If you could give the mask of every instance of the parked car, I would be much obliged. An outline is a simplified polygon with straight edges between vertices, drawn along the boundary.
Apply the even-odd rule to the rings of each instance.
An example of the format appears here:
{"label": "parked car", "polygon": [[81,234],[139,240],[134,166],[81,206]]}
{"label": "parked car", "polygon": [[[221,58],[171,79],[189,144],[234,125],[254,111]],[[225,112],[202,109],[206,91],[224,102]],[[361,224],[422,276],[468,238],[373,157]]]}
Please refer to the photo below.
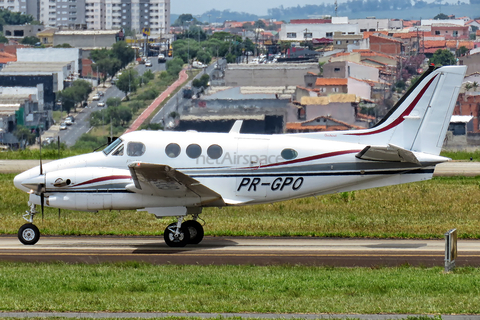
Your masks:
{"label": "parked car", "polygon": [[192,67],[195,68],[201,69],[202,68],[206,68],[207,66],[201,62],[197,61],[195,61],[192,63]]}
{"label": "parked car", "polygon": [[67,115],[66,120],[69,119],[71,122],[75,122],[75,120],[73,116],[68,116]]}
{"label": "parked car", "polygon": [[93,96],[92,99],[93,101],[97,101],[100,100],[100,96],[97,94]]}
{"label": "parked car", "polygon": [[151,61],[147,60],[145,64],[145,67],[152,67],[152,65]]}
{"label": "parked car", "polygon": [[64,122],[67,126],[69,126],[73,124],[73,122],[70,118],[66,118]]}
{"label": "parked car", "polygon": [[166,62],[166,59],[164,54],[159,54],[158,57],[158,63],[162,63]]}
{"label": "parked car", "polygon": [[104,92],[102,91],[98,91],[97,93],[100,97],[104,96]]}
{"label": "parked car", "polygon": [[65,122],[63,123],[61,123],[59,129],[62,130],[66,130],[67,128],[67,126]]}
{"label": "parked car", "polygon": [[105,102],[98,102],[97,105],[99,107],[105,107]]}

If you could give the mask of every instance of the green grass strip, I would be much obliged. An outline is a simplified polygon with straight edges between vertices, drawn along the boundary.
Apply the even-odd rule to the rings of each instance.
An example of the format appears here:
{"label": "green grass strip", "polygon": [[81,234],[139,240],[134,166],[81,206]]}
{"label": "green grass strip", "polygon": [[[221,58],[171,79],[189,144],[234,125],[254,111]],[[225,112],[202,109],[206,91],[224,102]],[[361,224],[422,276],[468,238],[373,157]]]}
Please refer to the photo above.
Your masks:
{"label": "green grass strip", "polygon": [[385,313],[420,314],[480,314],[480,269],[466,267],[445,275],[440,268],[419,268],[409,267],[387,268],[340,268],[293,266],[273,266],[267,267],[245,266],[201,266],[153,265],[133,263],[87,265],[58,263],[48,264],[0,263],[0,311],[64,311],[77,312],[81,311],[144,312],[212,312],[233,313],[237,312],[260,313],[348,313],[371,314]]}
{"label": "green grass strip", "polygon": [[[330,237],[395,238],[443,239],[443,235],[448,229],[457,228],[461,239],[480,239],[480,178],[453,177],[455,178],[438,178],[428,181],[388,187],[286,201],[272,204],[240,207],[216,208],[206,208],[201,216],[206,222],[205,229],[206,235],[223,236],[305,236]],[[63,210],[59,220],[57,209],[46,208],[44,222],[37,218],[35,222],[44,235],[161,235],[167,224],[172,223],[172,218],[157,220],[152,214],[132,210],[118,211],[83,212],[67,210]],[[0,178],[0,234],[16,234],[19,228],[24,222],[22,216],[27,208],[28,195],[13,186],[14,174],[2,174]]]}

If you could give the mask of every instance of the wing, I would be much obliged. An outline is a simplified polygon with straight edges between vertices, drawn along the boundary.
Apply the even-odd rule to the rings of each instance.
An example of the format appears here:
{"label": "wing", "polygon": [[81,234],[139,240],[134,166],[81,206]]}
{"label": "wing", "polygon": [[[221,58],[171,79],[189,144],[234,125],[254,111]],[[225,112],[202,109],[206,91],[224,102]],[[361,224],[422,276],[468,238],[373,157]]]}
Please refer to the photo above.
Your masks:
{"label": "wing", "polygon": [[222,200],[222,196],[189,176],[166,165],[143,163],[131,163],[129,167],[134,183],[126,187],[129,191],[163,197],[173,197],[177,198],[188,197],[199,197],[202,204],[207,204],[215,206],[224,206],[225,202]]}

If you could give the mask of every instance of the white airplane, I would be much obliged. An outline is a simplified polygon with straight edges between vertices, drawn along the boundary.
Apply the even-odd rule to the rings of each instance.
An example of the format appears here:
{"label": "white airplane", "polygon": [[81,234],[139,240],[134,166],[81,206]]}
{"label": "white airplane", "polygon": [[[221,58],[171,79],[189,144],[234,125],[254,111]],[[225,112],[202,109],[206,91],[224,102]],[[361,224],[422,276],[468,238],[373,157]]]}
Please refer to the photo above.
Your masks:
{"label": "white airplane", "polygon": [[131,210],[148,211],[158,218],[173,216],[178,220],[165,228],[164,239],[168,246],[177,247],[200,243],[204,233],[203,226],[196,220],[204,207],[240,206],[274,202],[297,198],[385,186],[431,179],[436,164],[450,160],[439,155],[466,70],[466,66],[449,66],[438,68],[432,66],[376,126],[362,130],[273,135],[240,134],[241,121],[237,121],[229,133],[138,131],[125,134],[101,151],[50,162],[17,175],[14,179],[15,187],[29,193],[29,209],[24,217],[28,222],[19,229],[18,236],[22,244],[33,245],[39,240],[40,232],[33,222],[37,206],[58,208],[87,211],[110,210]]}

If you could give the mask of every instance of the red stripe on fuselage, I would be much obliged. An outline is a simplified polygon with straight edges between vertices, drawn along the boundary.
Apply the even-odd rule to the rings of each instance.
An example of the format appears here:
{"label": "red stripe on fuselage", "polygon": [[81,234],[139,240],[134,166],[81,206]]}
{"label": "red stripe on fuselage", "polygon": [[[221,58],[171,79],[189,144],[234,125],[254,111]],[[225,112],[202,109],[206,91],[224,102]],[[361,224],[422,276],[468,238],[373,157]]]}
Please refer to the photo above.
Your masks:
{"label": "red stripe on fuselage", "polygon": [[97,178],[90,180],[74,185],[72,186],[74,187],[100,182],[111,180],[126,179],[131,179],[131,176],[127,176],[116,175],[112,176],[109,176],[105,177]]}
{"label": "red stripe on fuselage", "polygon": [[298,159],[286,161],[284,162],[276,163],[265,165],[261,165],[253,167],[249,167],[241,168],[242,169],[253,169],[261,167],[262,168],[272,167],[281,165],[285,165],[303,162],[316,160],[335,156],[347,154],[352,153],[357,153],[361,151],[363,149],[358,149],[360,150],[346,150],[338,151],[316,155]]}
{"label": "red stripe on fuselage", "polygon": [[405,120],[404,117],[410,114],[410,113],[424,94],[432,82],[436,77],[439,74],[437,74],[427,83],[417,96],[412,102],[398,118],[388,125],[382,128],[372,131],[361,133],[348,133],[344,135],[355,135],[359,136],[364,135],[369,135],[383,132],[395,127],[401,123]]}

